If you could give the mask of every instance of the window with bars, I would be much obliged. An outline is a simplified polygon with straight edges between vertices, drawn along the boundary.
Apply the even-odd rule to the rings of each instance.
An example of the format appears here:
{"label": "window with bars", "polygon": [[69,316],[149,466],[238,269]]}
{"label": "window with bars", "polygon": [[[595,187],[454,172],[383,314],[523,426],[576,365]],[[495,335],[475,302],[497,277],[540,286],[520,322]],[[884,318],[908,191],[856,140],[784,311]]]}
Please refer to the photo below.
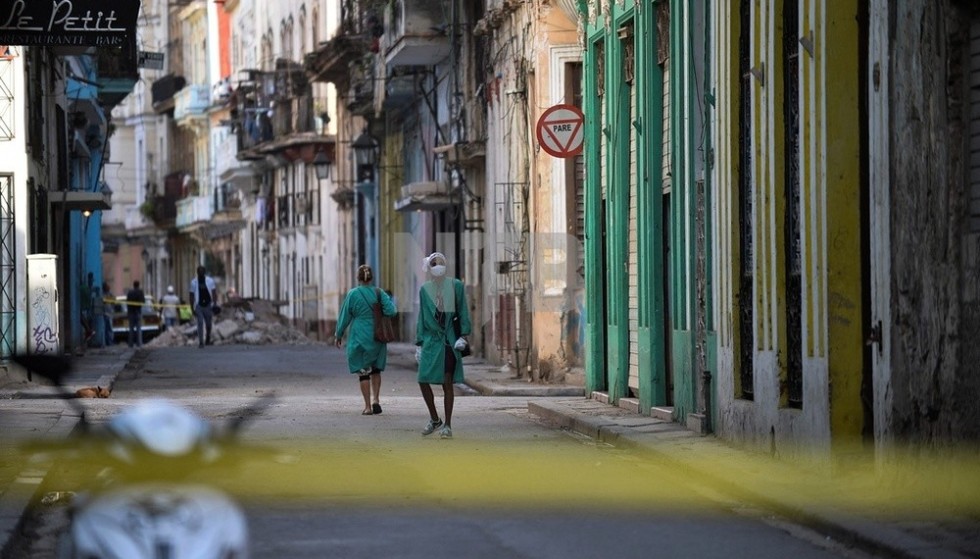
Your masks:
{"label": "window with bars", "polygon": [[0,358],[5,359],[11,356],[15,349],[16,319],[16,301],[17,297],[16,282],[16,217],[14,209],[14,184],[13,175],[3,173],[0,177]]}
{"label": "window with bars", "polygon": [[738,124],[739,176],[738,180],[739,232],[739,253],[738,258],[739,274],[738,297],[739,335],[738,350],[739,398],[754,400],[753,370],[754,366],[754,313],[753,306],[754,292],[753,285],[754,269],[753,246],[753,190],[751,170],[752,160],[751,92],[752,82],[750,51],[751,31],[751,3],[747,0],[742,0],[740,4],[739,61],[739,74],[740,78]]}
{"label": "window with bars", "polygon": [[[566,192],[568,196],[567,205],[568,212],[567,221],[567,228],[570,241],[573,237],[577,245],[570,251],[569,263],[572,267],[569,280],[570,285],[577,286],[584,285],[585,272],[584,253],[585,227],[585,178],[584,155],[579,155],[566,160]],[[582,89],[583,73],[583,66],[581,62],[571,62],[565,64],[564,80],[565,92],[564,98],[576,107],[582,107],[583,99]]]}
{"label": "window with bars", "polygon": [[631,22],[619,29],[619,37],[622,44],[622,55],[623,79],[626,84],[632,84],[634,80],[635,69],[634,42],[633,23]]}
{"label": "window with bars", "polygon": [[803,365],[802,322],[802,254],[800,220],[800,115],[799,109],[800,87],[798,76],[800,49],[799,37],[798,4],[797,0],[784,1],[783,17],[783,61],[784,141],[785,205],[784,228],[786,327],[786,387],[789,407],[803,408],[802,372]]}

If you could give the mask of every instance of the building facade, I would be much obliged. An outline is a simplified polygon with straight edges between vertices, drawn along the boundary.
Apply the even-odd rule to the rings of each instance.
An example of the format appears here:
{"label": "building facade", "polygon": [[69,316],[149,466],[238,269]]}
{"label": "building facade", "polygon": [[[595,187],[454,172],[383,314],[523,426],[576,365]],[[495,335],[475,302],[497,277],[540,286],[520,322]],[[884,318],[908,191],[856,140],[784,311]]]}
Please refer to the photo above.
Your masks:
{"label": "building facade", "polygon": [[[19,352],[42,353],[78,352],[103,340],[100,242],[103,211],[111,207],[114,178],[107,170],[111,153],[106,143],[114,131],[109,111],[130,93],[138,77],[135,27],[138,11],[137,2],[122,2],[112,8],[119,27],[100,34],[80,34],[71,28],[54,25],[43,34],[29,29],[15,34],[0,33],[0,79],[2,86],[0,129],[0,148],[4,163],[0,178],[0,361]],[[52,6],[43,3],[19,7],[20,22],[49,21]],[[87,3],[79,1],[72,9],[85,10]],[[70,46],[42,46],[62,43]]]}

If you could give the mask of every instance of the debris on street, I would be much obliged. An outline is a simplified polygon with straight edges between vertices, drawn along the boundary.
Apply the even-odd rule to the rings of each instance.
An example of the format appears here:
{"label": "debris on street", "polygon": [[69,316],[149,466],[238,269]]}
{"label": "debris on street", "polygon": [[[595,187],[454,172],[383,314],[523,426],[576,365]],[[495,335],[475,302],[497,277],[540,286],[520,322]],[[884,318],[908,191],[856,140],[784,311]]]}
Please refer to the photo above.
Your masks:
{"label": "debris on street", "polygon": [[[287,319],[281,316],[270,302],[259,299],[239,299],[222,302],[220,313],[214,316],[212,331],[212,341],[215,345],[238,344],[256,345],[279,344],[309,344],[322,343],[311,338],[289,325]],[[145,345],[149,347],[172,347],[198,345],[196,321],[192,321],[169,329],[159,335]]]}

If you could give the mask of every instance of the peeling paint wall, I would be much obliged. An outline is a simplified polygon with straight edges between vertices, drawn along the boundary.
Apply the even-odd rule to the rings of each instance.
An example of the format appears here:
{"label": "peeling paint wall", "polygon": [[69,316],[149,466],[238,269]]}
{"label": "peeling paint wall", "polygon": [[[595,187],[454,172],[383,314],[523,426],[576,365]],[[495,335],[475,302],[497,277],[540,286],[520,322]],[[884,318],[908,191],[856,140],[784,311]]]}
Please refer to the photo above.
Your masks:
{"label": "peeling paint wall", "polygon": [[[861,237],[858,94],[857,1],[851,0],[824,2],[801,0],[796,4],[802,39],[788,51],[781,30],[788,1],[712,4],[713,82],[718,91],[711,136],[718,139],[712,186],[715,258],[714,317],[718,332],[718,431],[722,436],[785,455],[826,453],[832,441],[857,435],[862,427],[860,392],[862,373]],[[786,255],[798,250],[800,271],[800,317],[796,332],[788,322],[789,272]],[[788,145],[786,85],[792,79],[799,83],[798,128],[799,153],[792,160]],[[790,351],[801,352],[800,403],[791,402],[788,392]],[[798,164],[797,211],[789,201],[786,167]],[[740,262],[743,257],[752,273],[751,292],[742,293]],[[797,73],[787,75],[783,61],[787,51],[798,57]],[[786,223],[791,216],[799,219],[799,237],[788,237]],[[748,29],[741,29],[741,5],[749,6]],[[740,375],[744,352],[751,353],[750,370]],[[738,59],[743,36],[749,40],[745,61]],[[741,330],[739,320],[750,318],[751,328]],[[748,64],[749,74],[740,73],[740,64]],[[749,179],[749,190],[742,189],[742,177]],[[738,143],[746,129],[747,146]],[[744,251],[741,243],[751,241],[751,250]],[[752,201],[745,207],[740,202],[745,195]],[[799,341],[795,348],[788,342],[795,335]],[[751,96],[742,106],[741,92]],[[750,393],[742,383],[751,381]],[[746,331],[752,339],[740,339]]]}
{"label": "peeling paint wall", "polygon": [[891,375],[880,378],[876,391],[892,393],[891,409],[881,415],[895,439],[929,444],[980,436],[980,378],[975,370],[980,354],[976,342],[980,327],[980,305],[976,289],[980,263],[977,258],[979,238],[966,230],[967,199],[964,185],[965,121],[970,106],[965,102],[968,88],[964,72],[971,20],[978,18],[975,2],[948,0],[910,0],[893,7],[889,49],[891,148],[890,164],[891,278]]}

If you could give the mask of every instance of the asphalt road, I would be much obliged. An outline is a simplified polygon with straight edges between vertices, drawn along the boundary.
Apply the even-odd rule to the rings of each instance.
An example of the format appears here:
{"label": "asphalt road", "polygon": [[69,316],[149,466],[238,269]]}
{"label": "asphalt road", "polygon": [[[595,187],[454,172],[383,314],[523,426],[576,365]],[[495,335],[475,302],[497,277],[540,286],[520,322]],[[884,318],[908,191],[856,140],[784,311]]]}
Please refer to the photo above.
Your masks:
{"label": "asphalt road", "polygon": [[[384,374],[382,414],[363,417],[356,379],[346,372],[342,350],[323,345],[229,346],[154,349],[139,353],[135,365],[120,375],[110,399],[85,401],[95,422],[140,398],[161,397],[177,400],[219,424],[237,416],[263,395],[275,395],[244,431],[245,442],[263,450],[247,454],[236,469],[204,478],[235,496],[245,507],[250,524],[253,558],[492,557],[496,558],[641,557],[863,557],[858,553],[818,534],[692,485],[690,478],[644,456],[600,444],[541,423],[527,413],[527,398],[457,395],[453,440],[420,436],[427,417],[412,370],[394,363]],[[64,528],[64,503],[41,507],[29,523],[30,539],[15,547],[14,559],[52,557],[55,535]],[[47,491],[77,491],[85,482],[84,468],[62,467]]]}

